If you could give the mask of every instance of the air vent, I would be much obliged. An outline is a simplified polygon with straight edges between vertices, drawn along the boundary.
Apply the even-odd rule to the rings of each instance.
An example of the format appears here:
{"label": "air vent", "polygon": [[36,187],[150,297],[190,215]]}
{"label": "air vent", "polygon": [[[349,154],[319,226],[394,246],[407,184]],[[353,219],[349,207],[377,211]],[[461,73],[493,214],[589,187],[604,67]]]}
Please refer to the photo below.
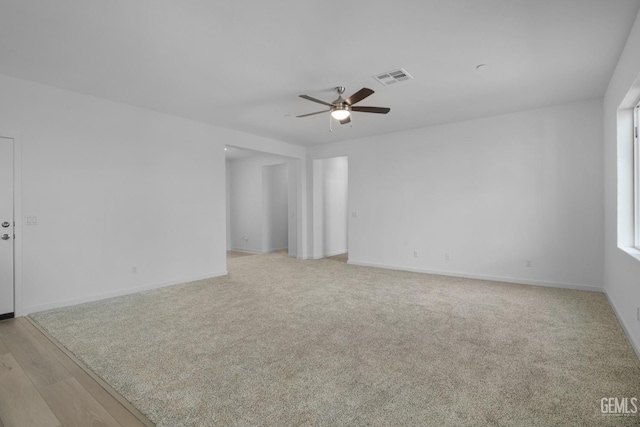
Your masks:
{"label": "air vent", "polygon": [[385,86],[387,86],[401,82],[413,79],[413,77],[405,70],[403,68],[391,71],[373,76],[372,77],[380,83]]}

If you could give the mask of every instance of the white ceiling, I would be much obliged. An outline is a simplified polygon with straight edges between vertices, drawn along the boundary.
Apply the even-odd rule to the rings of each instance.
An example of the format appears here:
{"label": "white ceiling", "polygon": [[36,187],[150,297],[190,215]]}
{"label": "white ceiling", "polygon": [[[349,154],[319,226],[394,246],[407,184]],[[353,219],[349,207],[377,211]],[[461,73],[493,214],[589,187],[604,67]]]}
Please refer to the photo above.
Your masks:
{"label": "white ceiling", "polygon": [[[640,5],[640,0],[365,0],[268,0],[134,0],[0,0],[0,73],[302,145],[319,144],[603,96],[607,84]],[[359,105],[391,107],[389,115],[355,113],[351,126],[335,124],[331,133],[327,114],[298,119],[293,116],[320,110],[324,107],[297,97],[303,93],[328,101],[334,100],[333,86],[345,85],[347,95],[365,86],[377,92]],[[370,76],[403,66],[416,79],[385,88]],[[488,64],[478,71],[476,65]]]}

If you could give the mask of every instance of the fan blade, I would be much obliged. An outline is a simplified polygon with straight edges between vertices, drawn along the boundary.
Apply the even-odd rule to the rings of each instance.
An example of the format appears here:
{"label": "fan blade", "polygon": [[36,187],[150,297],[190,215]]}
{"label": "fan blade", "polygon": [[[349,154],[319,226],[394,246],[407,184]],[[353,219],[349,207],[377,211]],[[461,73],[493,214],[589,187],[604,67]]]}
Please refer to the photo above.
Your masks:
{"label": "fan blade", "polygon": [[351,120],[350,116],[349,116],[344,119],[339,121],[341,125],[346,124],[351,122]]}
{"label": "fan blade", "polygon": [[307,95],[299,95],[299,97],[306,99],[310,101],[318,103],[329,106],[333,106],[333,104],[317,99]]}
{"label": "fan blade", "polygon": [[298,118],[310,116],[319,114],[328,112],[331,110],[322,110],[324,111],[320,111],[306,114],[302,115],[296,116]]}
{"label": "fan blade", "polygon": [[369,107],[363,106],[357,107],[359,106],[355,106],[351,108],[352,111],[370,113],[387,114],[390,110],[390,108],[376,107]]}
{"label": "fan blade", "polygon": [[362,88],[362,89],[352,95],[347,99],[346,98],[345,103],[348,105],[352,105],[357,103],[374,93],[374,91],[368,88]]}

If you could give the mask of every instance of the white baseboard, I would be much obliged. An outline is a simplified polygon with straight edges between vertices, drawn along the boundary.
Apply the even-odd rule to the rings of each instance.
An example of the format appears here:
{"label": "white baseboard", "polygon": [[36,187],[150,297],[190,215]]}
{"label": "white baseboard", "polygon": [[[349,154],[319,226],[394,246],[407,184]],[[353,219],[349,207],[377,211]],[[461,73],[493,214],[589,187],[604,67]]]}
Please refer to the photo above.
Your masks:
{"label": "white baseboard", "polygon": [[429,274],[466,278],[490,281],[494,281],[521,284],[547,287],[568,289],[590,291],[604,293],[604,288],[595,286],[570,283],[556,282],[499,276],[494,276],[453,271],[427,269],[390,265],[365,262],[349,260],[347,264],[395,270],[406,271]]}
{"label": "white baseboard", "polygon": [[280,247],[282,248],[277,248],[268,250],[262,253],[271,253],[280,251],[286,249],[288,249],[288,247]]}
{"label": "white baseboard", "polygon": [[280,248],[270,249],[266,251],[256,251],[247,249],[231,248],[230,250],[235,252],[239,252],[251,254],[264,254],[276,252],[286,249],[288,249],[288,247],[284,247]]}
{"label": "white baseboard", "polygon": [[248,249],[232,248],[231,247],[230,251],[240,252],[244,253],[255,254],[263,254],[263,252],[261,251],[256,251]]}
{"label": "white baseboard", "polygon": [[227,275],[228,273],[226,270],[221,272],[216,272],[206,275],[190,277],[152,284],[145,285],[129,288],[125,288],[112,291],[99,293],[81,297],[57,301],[49,303],[26,307],[24,307],[21,315],[25,316],[31,313],[69,306],[106,299],[139,292],[180,284]]}
{"label": "white baseboard", "polygon": [[640,344],[634,340],[633,336],[629,333],[629,329],[621,314],[616,305],[608,294],[605,288],[605,294],[609,303],[621,326],[637,357],[640,359]]}
{"label": "white baseboard", "polygon": [[311,258],[309,259],[315,260],[338,255],[346,254],[348,252],[345,250],[340,250],[338,251],[337,251],[326,253],[322,255]]}

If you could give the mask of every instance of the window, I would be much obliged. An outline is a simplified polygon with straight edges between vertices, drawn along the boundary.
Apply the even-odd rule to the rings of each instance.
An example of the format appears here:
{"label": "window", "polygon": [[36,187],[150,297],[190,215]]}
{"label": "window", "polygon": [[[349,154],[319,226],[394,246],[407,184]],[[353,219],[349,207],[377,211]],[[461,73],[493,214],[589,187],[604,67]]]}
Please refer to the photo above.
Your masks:
{"label": "window", "polygon": [[616,161],[617,189],[615,204],[616,208],[617,242],[617,247],[640,262],[640,74],[632,87],[624,98],[617,111]]}

